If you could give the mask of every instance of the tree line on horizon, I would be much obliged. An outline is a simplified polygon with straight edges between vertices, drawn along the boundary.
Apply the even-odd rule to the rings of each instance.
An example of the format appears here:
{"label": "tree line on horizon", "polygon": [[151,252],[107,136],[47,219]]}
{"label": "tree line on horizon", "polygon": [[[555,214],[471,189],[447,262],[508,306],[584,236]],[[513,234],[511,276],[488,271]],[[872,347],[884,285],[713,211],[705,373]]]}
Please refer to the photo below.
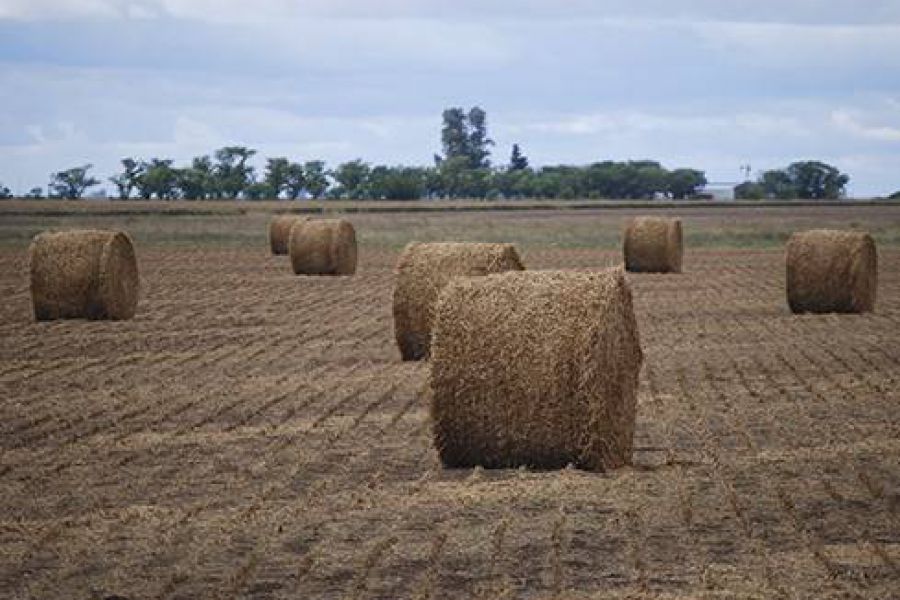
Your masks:
{"label": "tree line on horizon", "polygon": [[[403,200],[453,198],[504,199],[544,198],[549,199],[685,199],[695,197],[707,182],[704,171],[689,168],[667,169],[653,160],[595,162],[585,166],[561,165],[533,168],[517,143],[512,145],[508,164],[494,167],[490,159],[495,142],[488,136],[486,111],[476,106],[467,111],[458,107],[444,109],[441,136],[442,154],[435,154],[433,167],[373,165],[360,159],[345,162],[330,170],[323,160],[295,162],[286,157],[267,158],[261,178],[249,161],[258,152],[245,146],[226,146],[210,154],[193,158],[190,164],[179,168],[171,159],[126,157],[120,161],[121,171],[109,178],[118,199],[201,200],[228,199],[296,199]],[[737,199],[793,198],[830,199],[843,197],[849,177],[830,165],[815,161],[806,161],[762,173],[756,182],[745,182],[735,189]],[[88,164],[53,173],[45,197],[77,199],[102,182],[89,174],[92,165]],[[24,198],[45,198],[43,188],[35,187]],[[11,192],[0,183],[0,198],[12,198]]]}

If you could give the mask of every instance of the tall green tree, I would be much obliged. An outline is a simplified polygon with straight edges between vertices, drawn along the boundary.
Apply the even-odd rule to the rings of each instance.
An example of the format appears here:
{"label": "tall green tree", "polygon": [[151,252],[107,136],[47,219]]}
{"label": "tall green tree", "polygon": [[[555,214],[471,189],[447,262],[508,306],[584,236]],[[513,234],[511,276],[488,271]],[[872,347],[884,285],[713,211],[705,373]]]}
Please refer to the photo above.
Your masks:
{"label": "tall green tree", "polygon": [[605,161],[590,164],[584,169],[583,180],[587,197],[599,198],[613,198],[620,197],[623,192],[625,179],[625,169],[624,164],[611,161]]}
{"label": "tall green tree", "polygon": [[528,167],[521,169],[509,169],[505,171],[498,171],[494,173],[493,186],[503,198],[514,198],[519,199],[533,196],[534,176],[533,170]]}
{"label": "tall green tree", "polygon": [[306,186],[306,173],[302,164],[291,162],[288,167],[287,172],[287,178],[285,184],[285,189],[288,199],[293,200],[299,198]]}
{"label": "tall green tree", "polygon": [[764,187],[758,182],[746,181],[735,187],[735,198],[739,200],[760,200],[766,198],[766,193]]}
{"label": "tall green tree", "polygon": [[284,157],[268,158],[264,178],[264,182],[268,187],[267,194],[274,198],[279,197],[281,193],[287,189],[291,162]]}
{"label": "tall green tree", "polygon": [[668,173],[667,177],[666,190],[674,199],[685,199],[694,196],[699,188],[707,184],[707,180],[704,173],[700,171],[692,169],[677,169]]}
{"label": "tall green tree", "polygon": [[441,195],[451,198],[458,198],[471,195],[470,176],[471,171],[469,157],[464,155],[445,158],[440,164],[438,168],[440,183]]}
{"label": "tall green tree", "polygon": [[336,197],[351,199],[361,199],[367,197],[369,193],[367,184],[372,170],[369,164],[364,162],[360,159],[351,161],[340,164],[331,174],[337,185],[334,191]]}
{"label": "tall green tree", "polygon": [[397,200],[413,200],[421,198],[425,191],[424,170],[416,167],[399,167],[377,166],[371,170],[368,180],[368,185],[371,196],[376,199]]}
{"label": "tall green tree", "polygon": [[555,167],[543,167],[537,173],[532,188],[532,195],[539,198],[560,198],[564,184],[563,178],[566,174]]}
{"label": "tall green tree", "polygon": [[122,172],[110,177],[109,181],[115,185],[117,189],[119,199],[125,200],[131,197],[132,192],[136,189],[138,177],[141,175],[141,166],[138,161],[130,157],[126,157],[121,160]]}
{"label": "tall green tree", "polygon": [[444,110],[442,116],[443,122],[441,138],[444,153],[443,157],[436,157],[436,164],[442,161],[462,157],[467,158],[469,168],[477,169],[490,167],[490,147],[495,143],[488,137],[487,126],[487,115],[484,110],[477,106],[472,108],[467,113],[462,107],[453,107]]}
{"label": "tall green tree", "polygon": [[312,197],[317,199],[322,197],[328,189],[328,184],[327,173],[324,161],[315,160],[305,162],[303,168],[305,183],[305,189]]}
{"label": "tall green tree", "polygon": [[249,200],[257,201],[275,197],[273,190],[270,184],[264,181],[259,182],[253,182],[246,186],[242,193],[243,197]]}
{"label": "tall green tree", "polygon": [[94,166],[90,164],[79,166],[51,174],[51,181],[48,187],[52,195],[56,197],[68,199],[80,199],[88,188],[98,185],[100,181],[93,177],[88,175],[88,171]]}
{"label": "tall green tree", "polygon": [[849,182],[849,177],[834,166],[818,161],[803,161],[793,163],[787,167],[786,172],[799,198],[804,199],[838,199],[844,195],[846,186]]}
{"label": "tall green tree", "polygon": [[492,171],[486,168],[476,169],[471,168],[469,158],[464,156],[443,160],[437,170],[439,181],[440,196],[452,198],[484,198],[492,188]]}
{"label": "tall green tree", "polygon": [[177,184],[183,198],[190,200],[202,200],[212,198],[216,192],[216,180],[212,160],[208,155],[192,158],[192,162],[189,167],[178,169],[176,174]]}
{"label": "tall green tree", "polygon": [[762,173],[759,182],[764,192],[766,198],[791,199],[798,197],[798,192],[790,176],[783,170],[769,170]]}
{"label": "tall green tree", "polygon": [[512,147],[510,159],[509,170],[516,171],[527,169],[529,165],[527,157],[522,153],[518,143],[514,143]]}
{"label": "tall green tree", "polygon": [[257,151],[241,146],[228,146],[215,151],[214,155],[216,160],[214,170],[217,196],[232,199],[238,198],[241,194],[254,180],[254,168],[246,163]]}
{"label": "tall green tree", "polygon": [[432,198],[439,198],[445,196],[443,189],[439,168],[438,165],[434,167],[423,168],[423,193],[425,197]]}
{"label": "tall green tree", "polygon": [[489,147],[494,145],[494,141],[488,137],[487,126],[487,115],[484,110],[477,106],[470,109],[468,116],[469,138],[468,147],[471,167],[477,169],[490,167],[490,163],[489,159],[490,153]]}
{"label": "tall green tree", "polygon": [[656,161],[629,161],[626,166],[629,177],[629,183],[627,195],[623,197],[637,199],[652,199],[657,192],[666,192],[668,175],[667,171]]}
{"label": "tall green tree", "polygon": [[459,157],[464,157],[468,158],[470,155],[470,140],[467,116],[463,108],[457,107],[453,107],[444,110],[442,115],[443,123],[441,134],[441,138],[444,155],[442,159],[447,160]]}
{"label": "tall green tree", "polygon": [[9,188],[0,183],[0,200],[10,199],[14,196]]}
{"label": "tall green tree", "polygon": [[136,184],[139,196],[143,199],[149,199],[154,198],[162,200],[171,200],[177,198],[179,194],[178,181],[178,172],[172,167],[173,161],[169,159],[152,158],[149,162],[141,162],[141,174],[137,177]]}

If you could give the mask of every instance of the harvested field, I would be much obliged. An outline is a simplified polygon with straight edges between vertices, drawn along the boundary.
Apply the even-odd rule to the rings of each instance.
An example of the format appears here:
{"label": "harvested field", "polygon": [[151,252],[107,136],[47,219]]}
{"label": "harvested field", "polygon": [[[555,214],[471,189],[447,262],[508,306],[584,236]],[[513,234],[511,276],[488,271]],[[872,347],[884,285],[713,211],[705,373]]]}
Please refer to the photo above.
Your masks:
{"label": "harvested field", "polygon": [[[610,472],[441,469],[427,420],[427,363],[402,363],[392,331],[393,266],[407,240],[473,239],[514,242],[530,269],[599,269],[622,262],[619,232],[627,219],[646,210],[350,215],[361,241],[355,277],[294,277],[287,257],[270,256],[265,230],[271,214],[59,216],[0,216],[0,598],[323,597],[373,598],[842,597],[889,598],[900,588],[900,207],[833,207],[676,210],[685,226],[684,275],[628,274],[645,358],[639,384],[634,466]],[[65,321],[34,323],[28,294],[27,233],[60,226],[124,228],[134,235],[143,289],[135,318],[122,322]],[[880,256],[876,311],[859,315],[792,315],[786,303],[783,240],[792,229],[856,226],[872,231]]]}

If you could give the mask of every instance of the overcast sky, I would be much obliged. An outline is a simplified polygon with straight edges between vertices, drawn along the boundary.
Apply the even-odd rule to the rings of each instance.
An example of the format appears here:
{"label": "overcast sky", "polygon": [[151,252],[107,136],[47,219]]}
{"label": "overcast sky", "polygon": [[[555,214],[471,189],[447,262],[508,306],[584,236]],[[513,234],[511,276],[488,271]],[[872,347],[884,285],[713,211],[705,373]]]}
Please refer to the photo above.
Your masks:
{"label": "overcast sky", "polygon": [[487,112],[496,165],[507,162],[511,143],[518,142],[533,164],[583,164],[600,160],[657,159],[668,167],[699,167],[713,181],[739,181],[741,165],[749,163],[755,172],[802,159],[820,159],[851,174],[851,195],[866,196],[900,191],[900,0],[255,0],[0,0],[0,181],[18,193],[47,183],[50,172],[90,161],[105,181],[123,156],[173,158],[178,164],[227,144],[249,145],[263,156],[285,155],[296,160],[324,159],[331,165],[356,158],[387,164],[428,164],[439,149],[440,115],[444,107],[481,105]]}

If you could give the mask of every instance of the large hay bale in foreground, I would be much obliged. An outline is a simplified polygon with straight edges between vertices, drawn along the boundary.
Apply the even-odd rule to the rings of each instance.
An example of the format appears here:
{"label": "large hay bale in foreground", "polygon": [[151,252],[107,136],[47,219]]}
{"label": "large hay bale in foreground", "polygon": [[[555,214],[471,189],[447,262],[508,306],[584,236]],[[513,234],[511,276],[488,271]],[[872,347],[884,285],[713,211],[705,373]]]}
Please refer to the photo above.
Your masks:
{"label": "large hay bale in foreground", "polygon": [[291,228],[289,238],[289,252],[294,273],[309,275],[351,275],[355,273],[357,262],[357,245],[354,227],[347,221],[340,218],[331,220],[317,220],[295,221]]}
{"label": "large hay bale in foreground", "polygon": [[304,221],[310,218],[306,216],[290,215],[277,215],[270,221],[269,230],[269,237],[271,252],[275,255],[287,255],[290,231],[293,224],[298,221]]}
{"label": "large hay bale in foreground", "polygon": [[620,268],[594,273],[562,272],[516,272],[473,278],[456,278],[444,288],[435,310],[431,362],[431,412],[435,443],[444,465],[456,467],[482,466],[504,468],[524,465],[541,468],[557,468],[570,464],[589,470],[607,470],[627,464],[631,461],[638,379],[642,356],[630,289]]}
{"label": "large hay bale in foreground", "polygon": [[139,278],[136,256],[132,242],[125,233],[113,231],[80,230],[74,231],[40,233],[34,238],[29,249],[32,299],[35,317],[38,321],[71,318],[107,319],[118,320],[129,319],[135,315],[139,291]]}
{"label": "large hay bale in foreground", "polygon": [[428,356],[430,347],[433,309],[440,292],[454,276],[475,276],[514,270],[523,270],[524,266],[513,244],[485,243],[425,243],[411,242],[406,247],[398,260],[396,268],[396,281],[393,297],[393,306],[395,337],[404,361],[424,359]]}
{"label": "large hay bale in foreground", "polygon": [[634,272],[681,273],[683,246],[681,221],[677,219],[650,217],[636,217],[627,226],[624,237],[624,252],[626,271]]}
{"label": "large hay bale in foreground", "polygon": [[812,230],[794,233],[788,241],[786,249],[786,271],[788,304],[793,312],[826,313],[830,312],[857,313],[872,311],[875,305],[877,282],[877,258],[875,242],[867,232],[828,230]]}

